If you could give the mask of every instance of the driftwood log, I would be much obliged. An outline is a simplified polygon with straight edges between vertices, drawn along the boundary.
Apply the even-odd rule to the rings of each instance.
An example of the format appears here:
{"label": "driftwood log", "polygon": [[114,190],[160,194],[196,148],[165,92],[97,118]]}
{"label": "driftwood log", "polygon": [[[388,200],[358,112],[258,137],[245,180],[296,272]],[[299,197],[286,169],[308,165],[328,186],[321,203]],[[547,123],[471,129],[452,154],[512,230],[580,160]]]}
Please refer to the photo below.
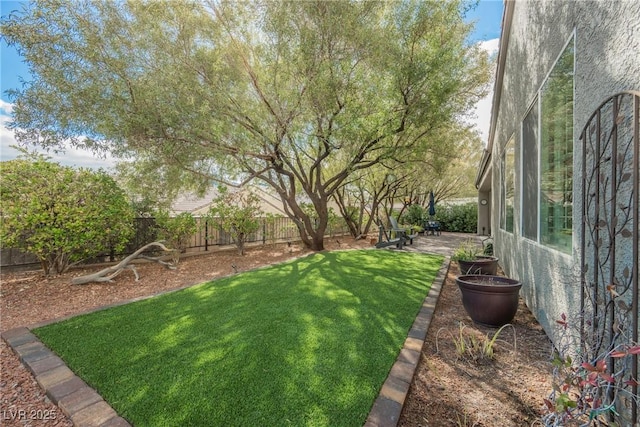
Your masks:
{"label": "driftwood log", "polygon": [[175,264],[161,260],[161,257],[150,257],[141,254],[153,247],[157,247],[166,252],[174,252],[174,250],[168,248],[161,242],[152,242],[142,247],[132,254],[128,256],[116,265],[108,267],[95,273],[79,277],[73,278],[71,284],[78,285],[94,282],[113,282],[113,279],[125,270],[132,270],[135,275],[135,280],[139,281],[139,276],[134,265],[129,263],[136,259],[144,259],[159,263],[170,269],[176,269]]}

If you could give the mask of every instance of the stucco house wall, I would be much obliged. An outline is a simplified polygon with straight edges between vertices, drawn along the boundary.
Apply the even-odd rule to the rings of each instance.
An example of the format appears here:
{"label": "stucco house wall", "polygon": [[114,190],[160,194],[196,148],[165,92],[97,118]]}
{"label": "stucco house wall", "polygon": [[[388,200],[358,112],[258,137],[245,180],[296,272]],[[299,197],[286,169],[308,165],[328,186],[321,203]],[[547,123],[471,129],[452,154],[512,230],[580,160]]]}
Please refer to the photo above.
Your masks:
{"label": "stucco house wall", "polygon": [[[640,2],[604,0],[597,1],[547,0],[506,0],[505,12],[494,98],[492,122],[485,163],[481,164],[478,179],[479,199],[490,197],[490,202],[484,212],[489,215],[496,253],[506,274],[523,282],[522,295],[530,308],[551,338],[555,337],[555,321],[563,313],[576,313],[580,307],[580,282],[578,268],[580,264],[580,203],[582,192],[580,179],[573,177],[573,253],[567,254],[522,237],[522,215],[524,211],[539,208],[521,204],[523,180],[522,162],[523,150],[522,124],[544,81],[568,43],[575,43],[573,134],[573,173],[579,173],[582,155],[579,137],[588,119],[603,101],[612,95],[625,90],[640,90]],[[513,233],[500,229],[500,161],[503,148],[511,137],[515,142],[515,196]]]}

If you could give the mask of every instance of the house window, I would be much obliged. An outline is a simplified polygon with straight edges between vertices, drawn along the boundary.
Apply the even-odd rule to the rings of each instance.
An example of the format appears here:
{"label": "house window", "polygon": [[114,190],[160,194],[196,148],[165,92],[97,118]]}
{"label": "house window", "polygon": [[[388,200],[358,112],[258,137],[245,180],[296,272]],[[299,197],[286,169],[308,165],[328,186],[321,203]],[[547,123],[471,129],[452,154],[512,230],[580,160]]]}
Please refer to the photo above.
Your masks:
{"label": "house window", "polygon": [[523,120],[522,133],[522,236],[567,253],[572,251],[573,226],[572,222],[573,208],[572,202],[573,198],[573,110],[574,88],[574,45],[572,37],[544,82],[531,108]]}
{"label": "house window", "polygon": [[523,121],[522,130],[522,204],[521,208],[522,216],[522,235],[532,240],[538,240],[538,181],[538,118],[539,114],[538,101],[537,98]]}
{"label": "house window", "polygon": [[541,89],[540,140],[540,240],[542,244],[570,253],[572,248],[572,236],[573,134],[574,44],[569,42]]}
{"label": "house window", "polygon": [[501,181],[502,185],[501,192],[501,214],[500,225],[503,230],[513,233],[514,229],[514,216],[515,178],[515,147],[514,136],[507,143],[502,153],[501,162]]}

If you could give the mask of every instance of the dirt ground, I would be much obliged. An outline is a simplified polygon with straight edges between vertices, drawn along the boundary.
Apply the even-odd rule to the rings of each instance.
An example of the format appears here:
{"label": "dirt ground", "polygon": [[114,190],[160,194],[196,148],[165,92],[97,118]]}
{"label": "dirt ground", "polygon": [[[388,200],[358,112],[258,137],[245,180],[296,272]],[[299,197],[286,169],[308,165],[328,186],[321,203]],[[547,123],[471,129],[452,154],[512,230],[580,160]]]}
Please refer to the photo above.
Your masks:
{"label": "dirt ground", "polygon": [[[496,427],[529,426],[534,422],[550,389],[549,340],[527,308],[522,303],[514,321],[515,339],[511,328],[504,329],[495,345],[494,360],[475,360],[470,356],[458,356],[453,339],[459,336],[462,323],[464,335],[473,334],[479,340],[494,330],[475,326],[463,310],[455,280],[457,265],[452,263],[434,314],[420,363],[404,407],[399,426],[487,426]],[[70,278],[95,271],[99,268],[76,269],[55,278],[46,279],[38,272],[2,272],[0,279],[0,332],[22,326],[30,326],[86,311],[102,306],[179,288],[307,254],[307,250],[295,244],[250,247],[243,258],[234,250],[219,251],[187,257],[181,260],[176,270],[168,270],[157,264],[140,264],[137,268],[141,278],[135,283],[132,272],[124,272],[112,283],[70,285]],[[33,377],[23,366],[4,341],[0,340],[0,426],[72,426],[71,421],[44,395]],[[354,241],[344,238],[324,242],[327,250],[371,247],[368,240]]]}
{"label": "dirt ground", "polygon": [[460,273],[457,263],[452,262],[438,300],[422,351],[422,355],[401,415],[399,426],[468,427],[494,427],[535,426],[543,410],[543,399],[548,397],[551,387],[551,343],[544,331],[521,299],[517,313],[510,326],[505,327],[498,335],[494,345],[494,355],[492,359],[481,357],[482,351],[468,351],[461,356],[456,347],[456,341],[460,342],[461,333],[469,347],[473,336],[479,344],[494,337],[498,330],[474,324],[461,305],[461,294],[454,280]]}

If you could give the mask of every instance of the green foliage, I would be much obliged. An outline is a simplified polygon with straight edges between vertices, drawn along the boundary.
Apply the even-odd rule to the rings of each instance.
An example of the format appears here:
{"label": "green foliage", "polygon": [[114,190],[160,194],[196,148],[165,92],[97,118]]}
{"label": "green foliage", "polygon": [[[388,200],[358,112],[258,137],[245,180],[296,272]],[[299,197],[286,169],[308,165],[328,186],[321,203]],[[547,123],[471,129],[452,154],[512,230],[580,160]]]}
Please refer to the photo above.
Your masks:
{"label": "green foliage", "polygon": [[221,226],[224,231],[230,234],[237,247],[239,254],[244,256],[244,245],[250,234],[258,230],[260,225],[258,217],[261,212],[258,197],[254,194],[248,191],[242,191],[230,192],[227,187],[221,186],[218,189],[220,194],[214,199],[208,215],[211,217],[217,217],[220,221]]}
{"label": "green foliage", "polygon": [[[0,25],[4,41],[19,48],[33,76],[23,89],[11,93],[16,100],[12,126],[21,142],[56,145],[68,140],[73,145],[135,156],[131,164],[138,187],[172,195],[180,185],[201,188],[212,180],[229,183],[251,178],[271,187],[285,201],[291,218],[297,219],[303,242],[314,249],[322,249],[328,199],[355,174],[395,158],[413,162],[436,161],[430,153],[445,153],[457,139],[443,136],[475,104],[486,92],[490,74],[487,54],[466,41],[472,26],[463,22],[463,0],[413,0],[398,2],[342,2],[270,1],[228,2],[170,1],[124,2],[104,0],[81,2],[34,0],[21,12],[4,17]],[[299,200],[312,200],[320,221],[314,224],[302,211]]]}
{"label": "green foliage", "polygon": [[[130,202],[133,210],[137,218],[150,218],[156,216],[157,203],[149,198],[145,197],[135,198]],[[125,189],[126,192],[126,186]]]}
{"label": "green foliage", "polygon": [[196,233],[198,228],[196,220],[190,212],[183,212],[175,216],[170,216],[168,212],[163,210],[156,213],[155,218],[159,239],[166,241],[168,246],[173,249],[179,250],[180,252],[184,252],[188,246],[190,238]]}
{"label": "green foliage", "polygon": [[81,316],[37,329],[33,332],[89,384],[98,389],[115,410],[135,426],[362,426],[402,346],[442,262],[441,256],[394,251],[359,250],[326,252],[265,268],[243,273],[146,300]]}
{"label": "green foliage", "polygon": [[338,215],[332,207],[328,207],[328,226],[331,236],[334,236],[344,229],[345,223],[345,219]]}
{"label": "green foliage", "polygon": [[483,255],[489,256],[493,256],[494,252],[493,247],[493,243],[489,242],[484,247],[483,251]]}
{"label": "green foliage", "polygon": [[407,212],[403,215],[402,220],[404,223],[419,226],[423,226],[425,217],[426,213],[425,210],[422,206],[415,204],[411,204],[408,208]]}
{"label": "green foliage", "polygon": [[472,239],[468,239],[460,244],[455,250],[453,255],[451,257],[451,261],[472,261],[476,259],[480,255],[483,253],[483,249],[475,242]]}
{"label": "green foliage", "polygon": [[440,222],[440,227],[442,231],[469,233],[473,233],[477,232],[477,203],[466,203],[468,204],[460,205],[442,206],[437,209],[434,219],[435,220]]}
{"label": "green foliage", "polygon": [[77,170],[49,162],[42,158],[30,160],[22,159],[2,162],[0,174],[2,183],[0,194],[2,222],[0,226],[0,237],[4,247],[14,247],[36,255],[40,261],[45,274],[65,272],[72,263],[110,251],[121,252],[132,233],[133,213],[123,191],[117,185],[114,180],[102,171],[96,172],[84,169]]}
{"label": "green foliage", "polygon": [[465,332],[466,326],[460,321],[459,328],[459,335],[453,339],[457,355],[460,357],[469,359],[475,362],[480,362],[484,360],[491,360],[494,356],[496,342],[502,331],[509,325],[513,330],[514,348],[517,345],[515,328],[510,324],[506,324],[499,328],[491,337],[485,336],[478,338],[472,333]]}
{"label": "green foliage", "polygon": [[[327,207],[327,227],[333,237],[336,231],[342,228],[345,223],[345,219],[336,213],[332,207]],[[317,228],[320,218],[313,204],[309,203],[301,203],[300,205],[304,213],[308,216],[310,220],[313,224],[313,228]],[[351,210],[352,213],[355,214],[355,210]]]}
{"label": "green foliage", "polygon": [[351,205],[345,207],[346,212],[346,216],[349,220],[353,221],[357,221],[360,213],[360,211],[359,207]]}

